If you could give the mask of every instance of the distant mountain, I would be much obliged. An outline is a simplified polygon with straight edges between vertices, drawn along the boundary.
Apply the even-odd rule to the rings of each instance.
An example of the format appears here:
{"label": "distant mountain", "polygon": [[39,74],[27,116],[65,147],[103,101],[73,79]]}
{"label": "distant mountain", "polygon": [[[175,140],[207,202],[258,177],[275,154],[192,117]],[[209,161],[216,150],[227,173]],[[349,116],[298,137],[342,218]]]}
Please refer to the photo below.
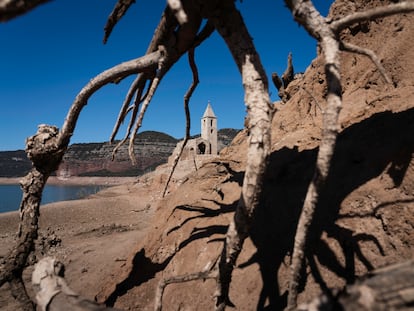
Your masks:
{"label": "distant mountain", "polygon": [[[114,162],[112,159],[112,151],[119,141],[112,144],[107,142],[97,143],[83,143],[70,145],[56,174],[63,177],[78,176],[137,176],[149,171],[153,170],[159,165],[167,162],[169,156],[170,156],[179,140],[165,133],[153,131],[146,131],[138,134],[135,143],[134,149],[137,161],[137,165],[133,166],[129,158],[128,151],[128,144],[121,146],[115,156]],[[27,158],[23,150],[0,152],[0,177],[20,177],[25,175],[31,168],[31,163]],[[223,129],[218,131],[219,149],[229,145],[231,141],[239,131],[235,129]]]}
{"label": "distant mountain", "polygon": [[17,177],[24,176],[31,168],[31,163],[28,159],[24,150],[19,150],[15,151],[4,151],[0,152],[0,177]]}
{"label": "distant mountain", "polygon": [[230,128],[223,128],[218,131],[218,149],[219,151],[230,144],[234,138],[240,131],[241,130]]}

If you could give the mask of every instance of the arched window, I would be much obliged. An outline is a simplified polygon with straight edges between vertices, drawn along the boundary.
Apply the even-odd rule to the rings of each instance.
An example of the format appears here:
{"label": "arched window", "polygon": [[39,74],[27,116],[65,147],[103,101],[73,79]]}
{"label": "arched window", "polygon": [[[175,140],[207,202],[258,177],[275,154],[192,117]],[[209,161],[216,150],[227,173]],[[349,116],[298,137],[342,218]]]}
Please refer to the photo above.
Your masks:
{"label": "arched window", "polygon": [[203,143],[198,144],[198,154],[205,154],[206,149],[206,145],[202,142]]}

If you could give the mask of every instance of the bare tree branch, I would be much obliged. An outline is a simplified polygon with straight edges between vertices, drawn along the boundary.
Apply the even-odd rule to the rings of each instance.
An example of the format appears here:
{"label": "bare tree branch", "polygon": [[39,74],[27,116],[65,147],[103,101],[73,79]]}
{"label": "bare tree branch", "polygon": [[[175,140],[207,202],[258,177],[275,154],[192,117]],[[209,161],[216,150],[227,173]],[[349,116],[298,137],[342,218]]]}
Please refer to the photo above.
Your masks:
{"label": "bare tree branch", "polygon": [[[313,99],[317,108],[319,108],[320,111],[323,112],[323,110],[320,105],[318,101],[313,94],[304,87],[302,86],[300,86],[301,88],[302,89]],[[316,115],[316,112],[315,113]]]}
{"label": "bare tree branch", "polygon": [[163,279],[158,285],[156,292],[155,298],[154,309],[156,311],[162,311],[162,299],[164,291],[167,285],[175,283],[182,283],[197,280],[216,279],[218,275],[218,271],[216,268],[215,270],[205,269],[204,271],[177,276],[173,276],[168,278]]}
{"label": "bare tree branch", "polygon": [[[126,116],[131,110],[136,111],[141,101],[142,94],[146,83],[146,79],[144,75],[140,74],[133,82],[130,87],[128,91],[122,106],[119,113],[118,117],[113,130],[110,137],[110,142],[114,142],[113,141],[119,130],[120,125],[124,122]],[[129,106],[131,100],[135,95],[135,100],[133,105]],[[130,125],[127,131],[126,138],[129,137],[130,131]],[[133,120],[132,118],[130,124],[133,124]]]}
{"label": "bare tree branch", "polygon": [[340,310],[344,311],[365,310],[395,310],[406,311],[411,310],[414,303],[414,296],[412,295],[414,288],[414,261],[411,260],[391,265],[371,271],[363,277],[357,280],[354,284],[348,285],[345,288],[334,295],[322,295],[314,299],[309,303],[300,305],[295,311],[313,311]]}
{"label": "bare tree branch", "polygon": [[118,79],[122,79],[132,74],[138,73],[149,68],[154,68],[158,63],[162,55],[161,51],[157,51],[136,59],[122,63],[103,72],[91,80],[79,93],[76,97],[67,115],[61,131],[59,134],[59,139],[58,144],[67,146],[75,128],[77,120],[82,109],[87,103],[88,99],[100,88]]}
{"label": "bare tree branch", "polygon": [[173,12],[177,19],[180,24],[183,24],[187,22],[188,20],[187,15],[183,8],[182,4],[180,0],[167,0],[169,6]]}
{"label": "bare tree branch", "polygon": [[325,73],[328,85],[327,106],[324,112],[322,137],[317,158],[316,167],[313,177],[308,189],[297,227],[292,257],[291,272],[287,310],[292,310],[296,307],[301,268],[304,263],[306,241],[315,210],[318,199],[327,178],[339,128],[337,122],[342,103],[342,93],[340,79],[339,44],[336,38],[336,34],[331,30],[323,18],[310,1],[297,0],[287,1],[286,2],[294,15],[295,19],[301,23],[310,34],[320,42],[324,54],[325,66]]}
{"label": "bare tree branch", "polygon": [[290,53],[289,52],[287,62],[287,66],[284,72],[280,78],[276,72],[272,73],[272,81],[278,91],[278,95],[282,101],[284,103],[285,103],[289,100],[290,96],[286,91],[286,90],[288,86],[294,79],[294,71],[292,59],[292,54]]}
{"label": "bare tree branch", "polygon": [[334,21],[330,24],[330,28],[335,32],[338,33],[344,29],[357,23],[369,20],[374,20],[374,19],[402,13],[409,13],[414,11],[414,1],[404,1],[402,2],[378,7],[361,12],[357,12],[346,16],[338,20]]}
{"label": "bare tree branch", "polygon": [[282,78],[283,84],[285,88],[293,81],[294,77],[294,70],[292,60],[292,55],[291,51],[288,55],[287,66],[281,78]]}
{"label": "bare tree branch", "polygon": [[57,144],[58,134],[58,130],[55,126],[40,125],[37,132],[34,136],[28,138],[26,144],[26,152],[28,157],[32,162],[33,166],[31,170],[21,181],[21,187],[23,191],[23,195],[20,207],[20,219],[18,232],[15,245],[8,254],[0,267],[0,287],[6,282],[10,283],[13,296],[19,301],[23,310],[34,310],[34,307],[30,300],[25,289],[22,277],[23,269],[25,268],[28,256],[33,251],[38,234],[38,220],[40,212],[40,203],[43,189],[50,174],[56,170],[62,158],[66,148],[62,148]]}
{"label": "bare tree branch", "polygon": [[[20,208],[20,220],[16,246],[10,252],[6,258],[3,265],[0,266],[0,285],[9,282],[16,285],[12,288],[20,289],[24,288],[22,281],[22,273],[29,255],[34,248],[34,242],[37,237],[39,210],[43,189],[50,174],[57,169],[67,148],[81,110],[87,103],[90,96],[100,88],[116,79],[123,78],[133,73],[139,72],[145,69],[156,65],[162,54],[158,51],[143,57],[123,63],[105,71],[94,78],[83,88],[74,101],[68,113],[60,133],[56,127],[44,125],[39,126],[38,132],[27,140],[26,145],[26,152],[33,165],[31,171],[22,179],[21,184],[23,192],[23,196]],[[15,293],[16,297],[21,297],[22,302],[27,310],[33,308],[27,303],[28,299],[24,299],[27,295],[25,292]]]}
{"label": "bare tree branch", "polygon": [[[133,147],[133,141],[141,125],[146,110],[154,92],[163,74],[165,74],[182,55],[192,48],[194,48],[210,36],[214,29],[211,23],[207,23],[203,29],[197,35],[197,32],[201,22],[201,18],[196,10],[196,7],[190,6],[187,8],[191,14],[187,24],[180,27],[170,8],[167,6],[164,11],[147,51],[149,54],[160,46],[164,46],[166,52],[162,71],[151,71],[140,74],[131,86],[120,112],[110,140],[113,140],[118,130],[126,115],[126,111],[134,110],[124,139],[114,148],[112,156],[113,157],[121,145],[126,142],[131,132],[132,125],[135,124],[133,133],[130,139],[129,150],[131,161],[135,163]],[[150,80],[149,86],[146,95],[141,99],[138,93],[142,94],[143,89],[148,80]],[[138,92],[133,107],[127,108],[134,92]],[[138,105],[143,101],[143,105],[136,121]],[[170,39],[175,36],[175,40]]]}
{"label": "bare tree branch", "polygon": [[[398,13],[413,11],[414,2],[396,4],[352,14],[330,24],[323,18],[310,1],[302,0],[285,0],[294,17],[308,32],[312,36],[319,41],[324,56],[326,81],[328,85],[327,106],[324,112],[322,138],[319,149],[314,175],[308,189],[296,231],[292,260],[287,310],[292,310],[296,307],[301,268],[304,263],[306,248],[306,242],[319,196],[326,182],[335,146],[339,128],[338,119],[342,103],[342,90],[340,78],[340,67],[339,54],[340,48],[339,31],[354,23]],[[345,44],[350,50],[357,51],[369,56],[369,51]],[[371,59],[375,62],[376,58],[371,55]]]}
{"label": "bare tree branch", "polygon": [[118,22],[125,14],[129,8],[134,2],[135,4],[135,0],[118,0],[113,10],[110,14],[108,18],[107,22],[104,28],[104,34],[103,43],[105,44],[107,41],[114,27]]}
{"label": "bare tree branch", "polygon": [[271,136],[271,122],[273,114],[273,109],[268,91],[268,83],[266,74],[263,68],[252,40],[242,17],[231,0],[219,2],[220,7],[210,19],[214,22],[215,27],[225,41],[241,73],[245,94],[245,102],[247,107],[249,123],[248,127],[250,132],[248,144],[247,161],[241,194],[234,217],[229,226],[219,263],[219,274],[216,293],[216,310],[223,310],[228,305],[232,305],[229,296],[229,290],[232,272],[243,245],[243,241],[247,238],[253,215],[259,203],[263,179],[267,164],[267,158],[270,152]]}
{"label": "bare tree branch", "polygon": [[165,64],[165,60],[169,58],[164,46],[160,46],[160,49],[162,49],[162,56],[159,60],[157,73],[150,86],[149,91],[141,107],[139,115],[134,127],[132,134],[130,137],[129,146],[128,151],[129,149],[129,155],[133,165],[137,164],[134,152],[134,142],[137,134],[139,130],[142,125],[142,123],[145,113],[160,82],[169,69]]}
{"label": "bare tree branch", "polygon": [[0,22],[6,22],[16,17],[24,14],[42,4],[49,2],[51,0],[0,0]]}
{"label": "bare tree branch", "polygon": [[203,28],[197,35],[194,40],[193,48],[195,48],[201,44],[204,41],[214,32],[215,28],[211,21],[209,19]]}
{"label": "bare tree branch", "polygon": [[370,59],[374,64],[377,68],[387,83],[391,84],[392,82],[388,75],[387,74],[385,69],[382,65],[381,62],[375,53],[371,50],[354,45],[350,43],[347,43],[342,41],[341,40],[340,45],[341,50],[345,51],[359,54],[364,55],[370,58]]}
{"label": "bare tree branch", "polygon": [[283,87],[283,83],[281,79],[275,71],[273,74],[272,72],[272,81],[274,85],[277,89],[278,90],[279,90]]}
{"label": "bare tree branch", "polygon": [[[79,92],[70,108],[60,131],[55,127],[42,125],[36,135],[28,139],[26,150],[29,158],[34,163],[31,171],[22,181],[23,197],[21,205],[21,217],[17,245],[11,251],[0,267],[0,284],[7,282],[11,283],[18,292],[13,294],[24,304],[23,308],[32,310],[33,306],[27,303],[29,300],[25,291],[22,279],[22,272],[27,260],[28,256],[34,247],[34,241],[37,237],[40,200],[45,183],[52,172],[57,169],[69,144],[70,139],[73,134],[80,113],[92,95],[103,86],[110,83],[117,83],[129,75],[145,72],[143,80],[143,86],[147,80],[152,80],[147,94],[143,97],[145,100],[135,125],[134,131],[130,141],[130,149],[134,138],[140,126],[146,109],[161,79],[182,55],[193,46],[202,42],[197,35],[201,22],[201,17],[196,7],[189,6],[189,12],[193,13],[186,24],[177,28],[178,22],[167,7],[164,12],[156,32],[145,56],[120,64],[101,73],[94,78]],[[130,126],[134,122],[143,90],[138,88]],[[121,107],[119,122],[121,123],[130,108]],[[203,34],[206,38],[212,32],[211,27],[206,27],[207,31]],[[158,49],[163,46],[164,42],[169,43],[163,53]],[[174,36],[177,40],[169,40]]]}
{"label": "bare tree branch", "polygon": [[184,108],[186,119],[186,124],[185,137],[183,141],[180,149],[174,160],[169,176],[165,185],[162,197],[164,197],[168,188],[168,186],[173,175],[177,165],[182,155],[184,149],[189,139],[190,135],[190,128],[191,124],[189,106],[189,102],[194,91],[199,83],[199,79],[198,72],[194,57],[194,48],[191,48],[188,53],[189,62],[193,75],[193,80],[191,85],[184,97]]}
{"label": "bare tree branch", "polygon": [[[125,114],[121,117],[125,118],[126,114],[131,110],[132,110],[132,112],[128,126],[124,137],[115,147],[112,152],[112,162],[115,158],[115,156],[118,150],[128,139],[130,135],[135,122],[136,118],[138,114],[138,110],[142,101],[139,99],[144,88],[140,88],[137,93],[136,96],[136,100],[135,98],[134,104],[126,109]],[[118,119],[113,133],[112,133],[110,141],[113,142],[113,140],[119,127],[123,120]]]}
{"label": "bare tree branch", "polygon": [[[128,140],[133,126],[134,126],[138,112],[139,105],[146,99],[156,74],[156,67],[151,70],[140,73],[136,79],[132,83],[121,108],[112,133],[110,137],[110,141],[113,141],[118,131],[121,124],[124,120],[128,111],[133,111],[130,120],[125,136],[117,145],[112,152],[112,159],[113,159],[118,149]],[[146,54],[152,53],[158,49],[158,46],[163,46],[170,36],[174,34],[174,30],[178,24],[171,11],[168,6],[164,10],[150,43],[147,49]],[[146,93],[143,97],[141,96],[148,81],[149,83]],[[128,107],[134,95],[135,93],[135,100],[132,107]]]}
{"label": "bare tree branch", "polygon": [[35,266],[32,275],[32,282],[33,289],[36,294],[35,298],[38,306],[37,310],[46,311],[80,310],[87,311],[119,311],[121,310],[104,306],[83,297],[74,292],[68,285],[63,277],[64,264],[51,257],[45,257],[38,262]]}

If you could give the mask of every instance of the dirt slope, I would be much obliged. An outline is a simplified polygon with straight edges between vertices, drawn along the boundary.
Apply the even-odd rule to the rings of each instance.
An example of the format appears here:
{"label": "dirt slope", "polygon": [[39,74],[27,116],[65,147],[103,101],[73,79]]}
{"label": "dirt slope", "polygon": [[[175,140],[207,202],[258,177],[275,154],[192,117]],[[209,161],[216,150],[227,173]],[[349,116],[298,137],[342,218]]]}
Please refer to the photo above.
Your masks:
{"label": "dirt slope", "polygon": [[[320,201],[309,244],[300,300],[308,300],[326,287],[339,288],[371,269],[413,257],[414,237],[414,159],[414,15],[392,17],[354,27],[343,34],[343,39],[376,51],[394,84],[387,85],[371,62],[361,55],[342,54],[343,108],[340,118],[341,130],[327,187]],[[152,310],[156,287],[161,278],[199,271],[216,262],[221,250],[224,236],[239,196],[245,161],[246,133],[241,132],[219,158],[206,164],[194,173],[174,182],[165,198],[159,199],[169,170],[164,166],[132,183],[114,188],[83,201],[55,203],[43,208],[40,221],[42,242],[49,245],[62,240],[44,253],[56,256],[66,264],[68,284],[77,292],[126,310]],[[294,81],[288,88],[292,98],[284,105],[274,104],[278,110],[273,119],[272,148],[262,201],[249,238],[246,242],[233,275],[230,297],[237,310],[281,310],[285,304],[290,259],[295,229],[309,181],[312,175],[320,139],[326,87],[321,60],[319,56],[312,62],[302,79]],[[211,280],[169,285],[164,293],[164,310],[212,310],[214,303],[215,283]],[[13,244],[13,237],[17,226],[18,214],[0,215],[0,259]],[[384,0],[349,1],[339,0],[332,9],[331,16],[340,16],[351,10],[388,3]],[[7,286],[0,288],[0,309],[17,310]],[[30,267],[25,275],[30,277]]]}
{"label": "dirt slope", "polygon": [[[341,131],[327,188],[320,201],[307,256],[308,261],[300,301],[306,300],[319,293],[325,287],[340,287],[371,269],[412,257],[414,242],[413,226],[414,192],[414,39],[414,16],[397,16],[357,26],[345,32],[342,37],[347,41],[376,51],[394,84],[387,85],[371,62],[362,55],[342,54],[342,73],[344,106],[340,116]],[[234,273],[230,296],[237,310],[278,310],[284,306],[288,279],[288,268],[296,224],[313,169],[321,133],[321,119],[326,87],[321,58],[317,57],[308,68],[303,78],[290,84],[291,100],[284,105],[275,104],[278,110],[273,121],[273,145],[268,176],[266,181],[262,203],[249,239],[245,244]],[[204,166],[158,204],[153,223],[146,239],[137,244],[128,261],[98,294],[96,299],[130,310],[152,310],[156,285],[161,278],[199,271],[216,260],[220,252],[225,232],[239,195],[245,158],[246,139],[244,131],[235,140],[232,145],[221,153],[221,158]],[[213,306],[214,281],[209,280],[170,285],[165,292],[164,310],[211,310]],[[356,3],[343,0],[336,3],[331,13],[336,17],[359,7]],[[379,1],[366,1],[359,8],[388,3]]]}

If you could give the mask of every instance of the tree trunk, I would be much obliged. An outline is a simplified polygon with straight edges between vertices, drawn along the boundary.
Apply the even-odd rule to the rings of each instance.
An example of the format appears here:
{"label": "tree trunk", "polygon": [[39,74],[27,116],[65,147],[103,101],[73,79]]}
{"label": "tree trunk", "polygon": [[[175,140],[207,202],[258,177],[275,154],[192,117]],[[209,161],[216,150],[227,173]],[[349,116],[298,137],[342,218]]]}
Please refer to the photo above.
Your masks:
{"label": "tree trunk", "polygon": [[245,175],[242,188],[242,193],[233,219],[229,226],[219,265],[219,276],[216,296],[217,298],[216,304],[217,310],[223,310],[226,305],[232,305],[228,295],[232,272],[245,240],[248,236],[254,212],[259,202],[266,165],[267,158],[270,151],[271,137],[271,123],[273,112],[268,91],[268,83],[266,75],[249,33],[240,14],[235,7],[234,1],[223,1],[220,5],[220,9],[216,16],[211,18],[217,30],[225,41],[241,73],[245,94],[245,102],[247,107],[248,117],[249,143]]}
{"label": "tree trunk", "polygon": [[296,311],[337,310],[349,311],[358,310],[364,311],[395,310],[413,310],[414,302],[414,260],[397,264],[380,269],[374,270],[359,280],[353,285],[348,286],[342,291],[334,297],[330,298],[322,296],[307,304],[300,306]]}
{"label": "tree trunk", "polygon": [[58,149],[56,142],[58,135],[58,130],[55,126],[40,125],[37,134],[28,138],[26,145],[26,153],[33,164],[33,168],[21,181],[21,187],[23,191],[23,196],[20,207],[20,220],[16,246],[11,251],[0,268],[0,286],[6,282],[10,282],[12,294],[21,304],[22,310],[34,310],[34,307],[27,294],[23,283],[22,276],[29,254],[33,251],[38,234],[38,223],[39,211],[43,189],[50,174],[56,170],[63,156],[65,150]]}

